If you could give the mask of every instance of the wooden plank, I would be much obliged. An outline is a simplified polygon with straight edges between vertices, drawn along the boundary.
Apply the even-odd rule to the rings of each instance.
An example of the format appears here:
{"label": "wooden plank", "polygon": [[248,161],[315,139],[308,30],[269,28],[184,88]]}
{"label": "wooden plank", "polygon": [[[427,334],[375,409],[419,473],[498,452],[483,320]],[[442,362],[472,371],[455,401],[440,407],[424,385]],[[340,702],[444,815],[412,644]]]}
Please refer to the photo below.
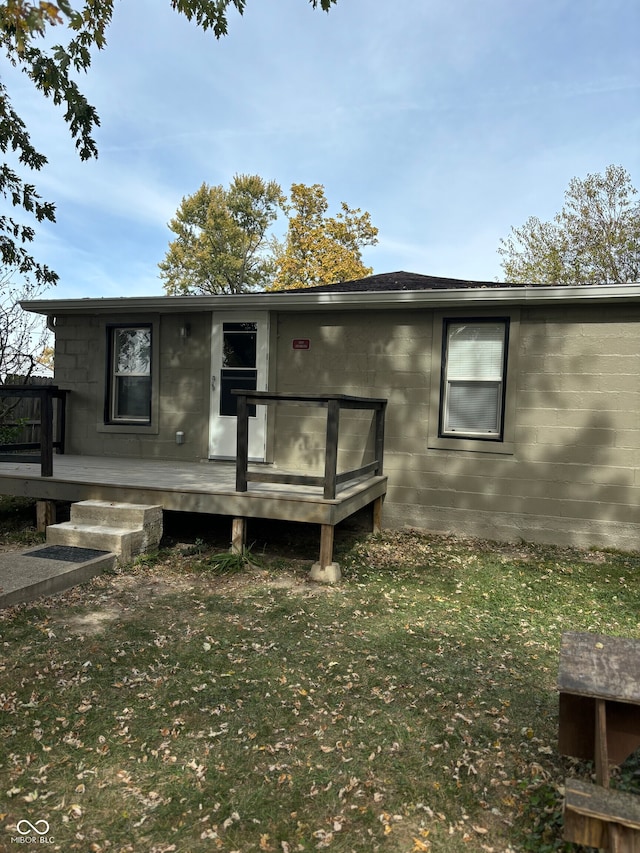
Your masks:
{"label": "wooden plank", "polygon": [[30,385],[26,386],[8,385],[2,385],[0,388],[0,397],[8,396],[11,397],[39,397],[43,391],[50,392],[59,392],[58,386],[48,385]]}
{"label": "wooden plank", "polygon": [[377,464],[376,475],[383,475],[384,437],[385,439],[385,425],[386,403],[376,411],[375,418],[375,447],[374,451]]}
{"label": "wooden plank", "polygon": [[607,744],[607,732],[606,701],[602,699],[595,699],[595,708],[594,743],[596,779],[597,783],[605,788],[609,788],[609,768]]}
{"label": "wooden plank", "polygon": [[386,477],[372,477],[367,480],[348,484],[331,500],[325,500],[320,489],[301,486],[260,485],[244,493],[236,493],[234,465],[222,462],[174,462],[149,459],[77,456],[67,454],[54,456],[54,477],[42,479],[38,465],[12,462],[0,467],[0,494],[60,501],[75,501],[93,499],[160,504],[167,510],[204,513],[251,518],[267,518],[323,524],[336,524],[366,506],[386,492],[387,481]]}
{"label": "wooden plank", "polygon": [[40,415],[41,473],[42,477],[50,477],[53,473],[53,403],[49,388],[42,390],[40,398]]}
{"label": "wooden plank", "polygon": [[324,498],[335,498],[336,494],[336,476],[338,469],[338,437],[340,429],[340,407],[337,400],[329,400],[327,407],[327,441],[325,451],[324,476]]}
{"label": "wooden plank", "polygon": [[40,454],[28,454],[18,453],[14,454],[10,453],[0,453],[0,463],[24,463],[29,464],[33,463],[36,464],[40,463]]}
{"label": "wooden plank", "polygon": [[336,498],[336,481],[338,450],[339,422],[340,408],[337,400],[333,399],[328,402],[327,413],[326,443],[325,456],[324,498],[328,499]]}
{"label": "wooden plank", "polygon": [[237,434],[236,457],[236,490],[239,492],[247,492],[247,475],[249,451],[249,411],[246,394],[237,394]]}
{"label": "wooden plank", "polygon": [[610,699],[617,701],[640,704],[640,640],[606,636],[597,634],[566,632],[562,637],[558,683],[558,688],[561,692]]}
{"label": "wooden plank", "polygon": [[377,473],[378,464],[377,459],[375,462],[369,463],[358,468],[343,472],[336,476],[336,483],[340,484],[359,477]]}
{"label": "wooden plank", "polygon": [[231,553],[242,554],[246,551],[246,541],[247,519],[240,517],[232,519]]}
{"label": "wooden plank", "polygon": [[58,449],[59,453],[64,454],[66,445],[66,405],[68,390],[57,390],[54,396],[58,399],[57,410],[57,440],[53,446]]}
{"label": "wooden plank", "polygon": [[292,474],[283,474],[272,472],[253,472],[249,471],[247,474],[247,481],[252,482],[275,483],[295,485],[324,486],[324,477],[308,475]]}
{"label": "wooden plank", "polygon": [[380,533],[382,529],[382,514],[384,497],[380,496],[374,500],[372,507],[372,532],[375,534]]}
{"label": "wooden plank", "polygon": [[319,562],[321,570],[332,564],[333,558],[334,530],[335,530],[334,525],[321,525],[321,536]]}
{"label": "wooden plank", "polygon": [[[261,472],[247,471],[247,482],[279,483],[297,485],[324,486],[325,478],[320,476],[304,475],[291,473],[287,474],[263,471]],[[336,484],[340,485],[354,479],[371,474],[376,470],[376,463],[371,463],[360,468],[341,473],[335,477]]]}
{"label": "wooden plank", "polygon": [[41,533],[45,533],[48,526],[56,523],[56,503],[53,501],[37,501],[36,506],[37,531]]}
{"label": "wooden plank", "polygon": [[637,795],[605,788],[576,779],[566,779],[565,787],[564,839],[578,844],[612,850],[618,853],[640,853],[640,799]]}
{"label": "wooden plank", "polygon": [[[261,405],[267,402],[275,402],[291,403],[300,402],[326,404],[327,401],[339,401],[344,409],[354,404],[363,404],[363,408],[373,408],[387,403],[386,398],[373,398],[354,395],[284,392],[253,391],[246,394],[251,401]],[[232,394],[248,393],[233,389]]]}

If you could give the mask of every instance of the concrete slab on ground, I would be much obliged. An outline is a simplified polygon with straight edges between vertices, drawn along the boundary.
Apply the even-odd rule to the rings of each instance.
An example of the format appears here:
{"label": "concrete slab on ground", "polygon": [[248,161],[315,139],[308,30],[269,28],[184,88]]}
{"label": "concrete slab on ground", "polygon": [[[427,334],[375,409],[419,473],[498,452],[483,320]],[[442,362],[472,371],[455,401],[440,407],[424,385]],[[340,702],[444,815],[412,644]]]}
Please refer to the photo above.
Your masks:
{"label": "concrete slab on ground", "polygon": [[52,595],[84,582],[101,573],[114,567],[117,558],[115,554],[94,549],[55,545],[41,545],[24,551],[0,553],[0,608],[31,601],[37,598]]}

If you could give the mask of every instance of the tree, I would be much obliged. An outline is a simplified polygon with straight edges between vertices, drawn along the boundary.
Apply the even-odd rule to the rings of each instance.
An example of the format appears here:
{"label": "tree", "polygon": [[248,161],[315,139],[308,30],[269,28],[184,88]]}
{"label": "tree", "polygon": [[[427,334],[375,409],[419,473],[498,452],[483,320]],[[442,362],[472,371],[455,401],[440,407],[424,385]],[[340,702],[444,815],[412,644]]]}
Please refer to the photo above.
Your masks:
{"label": "tree", "polygon": [[512,228],[510,236],[502,240],[499,249],[506,281],[539,284],[595,284],[640,282],[640,204],[629,174],[621,166],[609,165],[603,174],[590,174],[584,179],[573,178],[565,195],[565,205],[551,222],[541,222],[537,217],[530,217],[521,228]]}
{"label": "tree", "polygon": [[168,225],[177,237],[170,244],[165,258],[159,265],[166,292],[170,295],[196,293],[237,293],[265,287],[272,275],[272,260],[265,252],[267,232],[285,201],[280,187],[275,181],[266,182],[258,176],[236,175],[227,191],[221,186],[210,187],[205,183],[191,196],[183,198],[176,215]]}
{"label": "tree", "polygon": [[[82,160],[97,156],[97,147],[92,134],[100,122],[97,112],[81,92],[73,76],[90,69],[92,49],[105,48],[107,31],[112,19],[114,0],[8,0],[0,3],[0,45],[12,65],[24,72],[41,94],[64,108],[64,118]],[[16,268],[21,274],[32,274],[39,284],[54,284],[57,279],[55,272],[34,259],[25,246],[35,237],[34,228],[4,214],[0,218],[0,260],[5,267]],[[30,173],[40,170],[47,162],[46,156],[34,148],[25,123],[13,106],[6,83],[0,80],[0,148],[4,154],[13,150],[20,167]],[[12,205],[33,216],[37,222],[55,222],[55,205],[41,198],[32,182],[6,162],[0,165],[0,192]],[[227,10],[235,8],[242,15],[247,0],[169,0],[174,9],[219,38],[228,32]],[[65,26],[71,36],[66,44],[55,44],[49,48],[43,47],[53,27]],[[338,0],[309,0],[312,6],[327,11]]]}
{"label": "tree", "polygon": [[1,268],[0,273],[0,385],[6,383],[16,376],[26,382],[36,372],[47,373],[47,346],[49,335],[42,321],[42,317],[23,311],[19,304],[22,300],[36,298],[44,288],[26,280],[20,281],[16,269]]}
{"label": "tree", "polygon": [[372,225],[369,212],[349,208],[346,203],[341,202],[341,212],[334,217],[327,216],[328,205],[323,185],[292,184],[290,202],[285,208],[289,219],[288,230],[284,243],[275,245],[276,275],[271,290],[283,290],[351,280],[371,275],[372,269],[363,265],[361,251],[364,246],[377,244],[378,229]]}

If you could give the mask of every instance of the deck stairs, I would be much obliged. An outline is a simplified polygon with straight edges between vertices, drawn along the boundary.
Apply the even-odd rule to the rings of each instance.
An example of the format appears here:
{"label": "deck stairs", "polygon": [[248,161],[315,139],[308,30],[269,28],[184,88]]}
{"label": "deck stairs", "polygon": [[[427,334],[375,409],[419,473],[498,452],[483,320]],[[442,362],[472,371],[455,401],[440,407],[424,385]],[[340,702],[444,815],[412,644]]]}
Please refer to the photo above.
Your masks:
{"label": "deck stairs", "polygon": [[156,547],[161,540],[163,529],[162,506],[156,505],[134,504],[95,500],[87,500],[71,504],[70,521],[47,526],[46,539],[48,545],[57,545],[96,549],[115,553],[120,563],[128,563],[136,556]]}

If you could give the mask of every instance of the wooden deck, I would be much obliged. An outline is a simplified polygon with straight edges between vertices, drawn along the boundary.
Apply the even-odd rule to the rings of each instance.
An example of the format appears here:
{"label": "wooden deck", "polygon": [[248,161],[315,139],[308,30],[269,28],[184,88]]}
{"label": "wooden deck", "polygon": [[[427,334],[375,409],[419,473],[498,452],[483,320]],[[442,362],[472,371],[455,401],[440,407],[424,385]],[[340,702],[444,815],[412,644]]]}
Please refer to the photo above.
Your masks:
{"label": "wooden deck", "polygon": [[39,464],[0,462],[0,494],[49,500],[72,501],[95,499],[160,504],[167,510],[208,513],[235,517],[266,518],[335,525],[384,494],[386,490],[386,476],[362,478],[339,489],[335,499],[324,499],[321,487],[258,483],[252,484],[247,492],[237,492],[235,486],[235,466],[233,462],[178,463],[163,461],[65,455],[54,455],[52,477],[41,477]]}
{"label": "wooden deck", "polygon": [[331,544],[335,525],[367,506],[372,505],[378,520],[387,482],[386,476],[371,476],[352,481],[339,488],[334,499],[325,499],[321,486],[291,485],[258,482],[252,483],[246,492],[236,491],[236,468],[233,462],[180,463],[176,462],[54,454],[52,476],[42,477],[40,463],[18,462],[0,462],[0,494],[25,497],[48,501],[108,500],[121,502],[159,504],[166,510],[203,513],[227,516],[235,520],[255,518],[275,519],[320,524],[322,532],[320,565],[331,563]]}
{"label": "wooden deck", "polygon": [[[237,451],[235,463],[205,461],[186,463],[134,458],[65,455],[66,405],[67,391],[54,385],[3,388],[4,395],[40,398],[40,439],[36,443],[0,445],[0,495],[22,496],[39,500],[39,529],[53,522],[54,501],[94,500],[159,505],[166,510],[228,516],[232,518],[232,549],[239,552],[245,548],[247,519],[256,518],[284,520],[319,524],[321,532],[319,561],[312,569],[312,577],[319,580],[337,579],[340,568],[332,562],[335,525],[364,508],[371,507],[372,529],[379,529],[387,481],[383,473],[385,399],[336,394],[299,394],[232,390],[237,397]],[[327,411],[324,475],[313,476],[301,471],[285,471],[272,465],[252,466],[248,462],[249,405],[296,405],[322,407]],[[374,459],[357,468],[338,472],[339,424],[342,409],[371,411],[374,428]],[[21,452],[39,450],[38,460]]]}

